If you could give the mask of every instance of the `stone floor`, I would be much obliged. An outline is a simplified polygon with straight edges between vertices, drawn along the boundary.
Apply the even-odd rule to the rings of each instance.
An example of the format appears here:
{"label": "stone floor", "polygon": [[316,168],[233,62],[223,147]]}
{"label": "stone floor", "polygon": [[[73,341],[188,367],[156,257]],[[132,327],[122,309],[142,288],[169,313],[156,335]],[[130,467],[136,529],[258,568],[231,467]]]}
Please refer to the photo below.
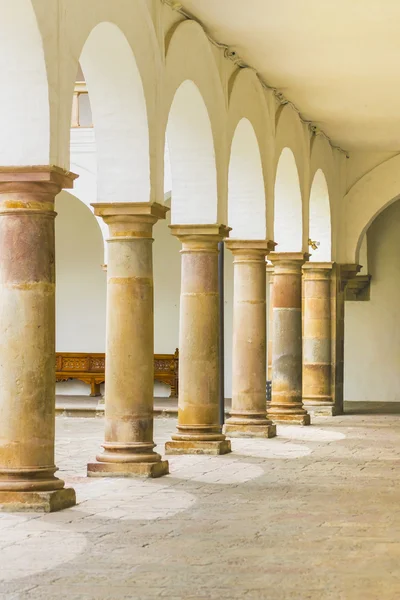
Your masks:
{"label": "stone floor", "polygon": [[[157,480],[85,479],[85,463],[94,458],[102,436],[102,419],[76,419],[61,417],[57,418],[57,455],[62,477],[76,489],[79,503],[75,508],[49,515],[0,514],[0,600],[104,600],[167,598],[171,599],[372,600],[391,600],[400,598],[400,415],[364,413],[316,420],[311,427],[281,426],[276,440],[232,440],[233,453],[222,457],[170,457],[170,476]],[[175,428],[175,418],[158,418],[156,422],[156,438],[160,446]]]}

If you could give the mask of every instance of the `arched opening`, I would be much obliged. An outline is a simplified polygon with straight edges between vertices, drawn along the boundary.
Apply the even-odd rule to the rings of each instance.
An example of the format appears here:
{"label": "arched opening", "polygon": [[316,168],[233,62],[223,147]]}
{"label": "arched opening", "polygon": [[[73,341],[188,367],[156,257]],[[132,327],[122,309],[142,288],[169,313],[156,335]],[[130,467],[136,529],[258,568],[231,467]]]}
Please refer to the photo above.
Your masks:
{"label": "arched opening", "polygon": [[149,137],[146,104],[141,77],[131,48],[124,35],[116,25],[104,22],[96,26],[89,35],[81,53],[80,62],[89,93],[96,139],[97,159],[97,202],[150,202],[150,176]]}
{"label": "arched opening", "polygon": [[31,0],[20,0],[12,2],[2,0],[1,5],[0,34],[2,46],[0,57],[0,73],[2,84],[2,92],[0,102],[0,162],[1,166],[12,165],[46,165],[52,162],[56,164],[55,156],[51,156],[51,128],[49,98],[49,90],[42,41]]}
{"label": "arched opening", "polygon": [[[106,274],[101,267],[103,260],[103,238],[98,222],[88,207],[76,197],[62,190],[56,199],[56,210],[58,214],[56,221],[56,352],[100,352],[105,353],[106,278]],[[86,395],[90,392],[88,385],[77,380],[57,383],[57,394],[82,394]]]}
{"label": "arched opening", "polygon": [[[396,413],[399,409],[394,403],[400,403],[400,375],[398,366],[400,358],[400,311],[398,299],[400,292],[400,265],[398,259],[400,252],[400,200],[396,200],[377,214],[359,243],[359,260],[371,277],[368,301],[346,301],[345,336],[345,366],[344,393],[346,402],[391,403]],[[371,409],[374,410],[374,404],[370,404]]]}
{"label": "arched opening", "polygon": [[278,245],[276,249],[279,252],[302,252],[302,197],[297,166],[293,152],[287,147],[283,149],[279,159],[275,181],[274,198],[274,239]]}
{"label": "arched opening", "polygon": [[331,261],[331,221],[329,191],[325,176],[322,170],[318,169],[315,173],[310,192],[309,215],[309,227],[310,249],[311,256],[309,261],[326,262]]}
{"label": "arched opening", "polygon": [[198,88],[191,80],[185,80],[176,91],[170,110],[166,133],[171,168],[172,188],[172,209],[171,222],[175,224],[208,224],[217,222],[218,205],[217,182],[213,136],[209,117],[206,106]]}
{"label": "arched opening", "polygon": [[228,224],[232,229],[230,237],[240,239],[266,239],[266,210],[265,191],[261,159],[258,143],[253,127],[248,119],[242,118],[236,128],[231,147],[228,181]]}

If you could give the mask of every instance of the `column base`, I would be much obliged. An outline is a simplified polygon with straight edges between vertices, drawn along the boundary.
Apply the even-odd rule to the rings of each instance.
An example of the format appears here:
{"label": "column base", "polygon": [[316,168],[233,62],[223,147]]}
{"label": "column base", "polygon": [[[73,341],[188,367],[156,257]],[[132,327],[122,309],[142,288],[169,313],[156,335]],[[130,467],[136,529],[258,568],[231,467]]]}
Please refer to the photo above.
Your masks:
{"label": "column base", "polygon": [[243,438],[271,438],[276,436],[276,425],[272,423],[260,423],[259,425],[252,423],[247,424],[243,423],[230,423],[229,419],[224,426],[224,434],[230,437]]}
{"label": "column base", "polygon": [[197,454],[198,455],[223,455],[231,452],[231,444],[229,440],[210,441],[188,440],[172,440],[165,443],[165,454],[170,455]]}
{"label": "column base", "polygon": [[76,505],[76,496],[74,488],[64,488],[59,490],[49,491],[0,491],[0,512],[42,512],[47,513],[54,512],[71,507]]}
{"label": "column base", "polygon": [[298,425],[307,426],[311,424],[310,415],[306,413],[304,414],[292,414],[271,414],[268,416],[272,419],[273,423],[280,424],[294,424]]}
{"label": "column base", "polygon": [[102,463],[98,462],[94,463],[89,463],[87,466],[87,477],[132,477],[155,478],[169,474],[169,463],[165,460],[161,460],[156,462],[135,462],[129,463],[125,462],[117,463]]}

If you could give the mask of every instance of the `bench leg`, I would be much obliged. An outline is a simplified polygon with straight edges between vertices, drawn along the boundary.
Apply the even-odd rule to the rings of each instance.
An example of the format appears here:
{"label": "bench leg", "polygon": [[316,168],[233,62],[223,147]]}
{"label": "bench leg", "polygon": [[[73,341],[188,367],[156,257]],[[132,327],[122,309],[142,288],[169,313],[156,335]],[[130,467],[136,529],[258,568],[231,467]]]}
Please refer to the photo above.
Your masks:
{"label": "bench leg", "polygon": [[170,394],[169,398],[177,397],[177,386],[175,382],[171,382],[170,387],[171,387]]}
{"label": "bench leg", "polygon": [[100,384],[95,382],[93,379],[91,382],[91,390],[90,397],[97,397],[101,395],[100,388]]}

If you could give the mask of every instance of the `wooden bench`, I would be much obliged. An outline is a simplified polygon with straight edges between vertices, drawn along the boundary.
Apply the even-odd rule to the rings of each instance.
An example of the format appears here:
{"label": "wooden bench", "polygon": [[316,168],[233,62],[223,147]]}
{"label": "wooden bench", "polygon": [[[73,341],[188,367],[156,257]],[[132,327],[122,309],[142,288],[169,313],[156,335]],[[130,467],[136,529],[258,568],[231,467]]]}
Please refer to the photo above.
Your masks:
{"label": "wooden bench", "polygon": [[[76,379],[91,385],[91,390],[90,396],[100,396],[100,384],[105,382],[105,353],[82,353],[56,352],[56,382]],[[178,392],[179,352],[177,348],[174,354],[158,354],[154,355],[154,380],[171,385],[171,390],[170,397],[176,397]]]}

